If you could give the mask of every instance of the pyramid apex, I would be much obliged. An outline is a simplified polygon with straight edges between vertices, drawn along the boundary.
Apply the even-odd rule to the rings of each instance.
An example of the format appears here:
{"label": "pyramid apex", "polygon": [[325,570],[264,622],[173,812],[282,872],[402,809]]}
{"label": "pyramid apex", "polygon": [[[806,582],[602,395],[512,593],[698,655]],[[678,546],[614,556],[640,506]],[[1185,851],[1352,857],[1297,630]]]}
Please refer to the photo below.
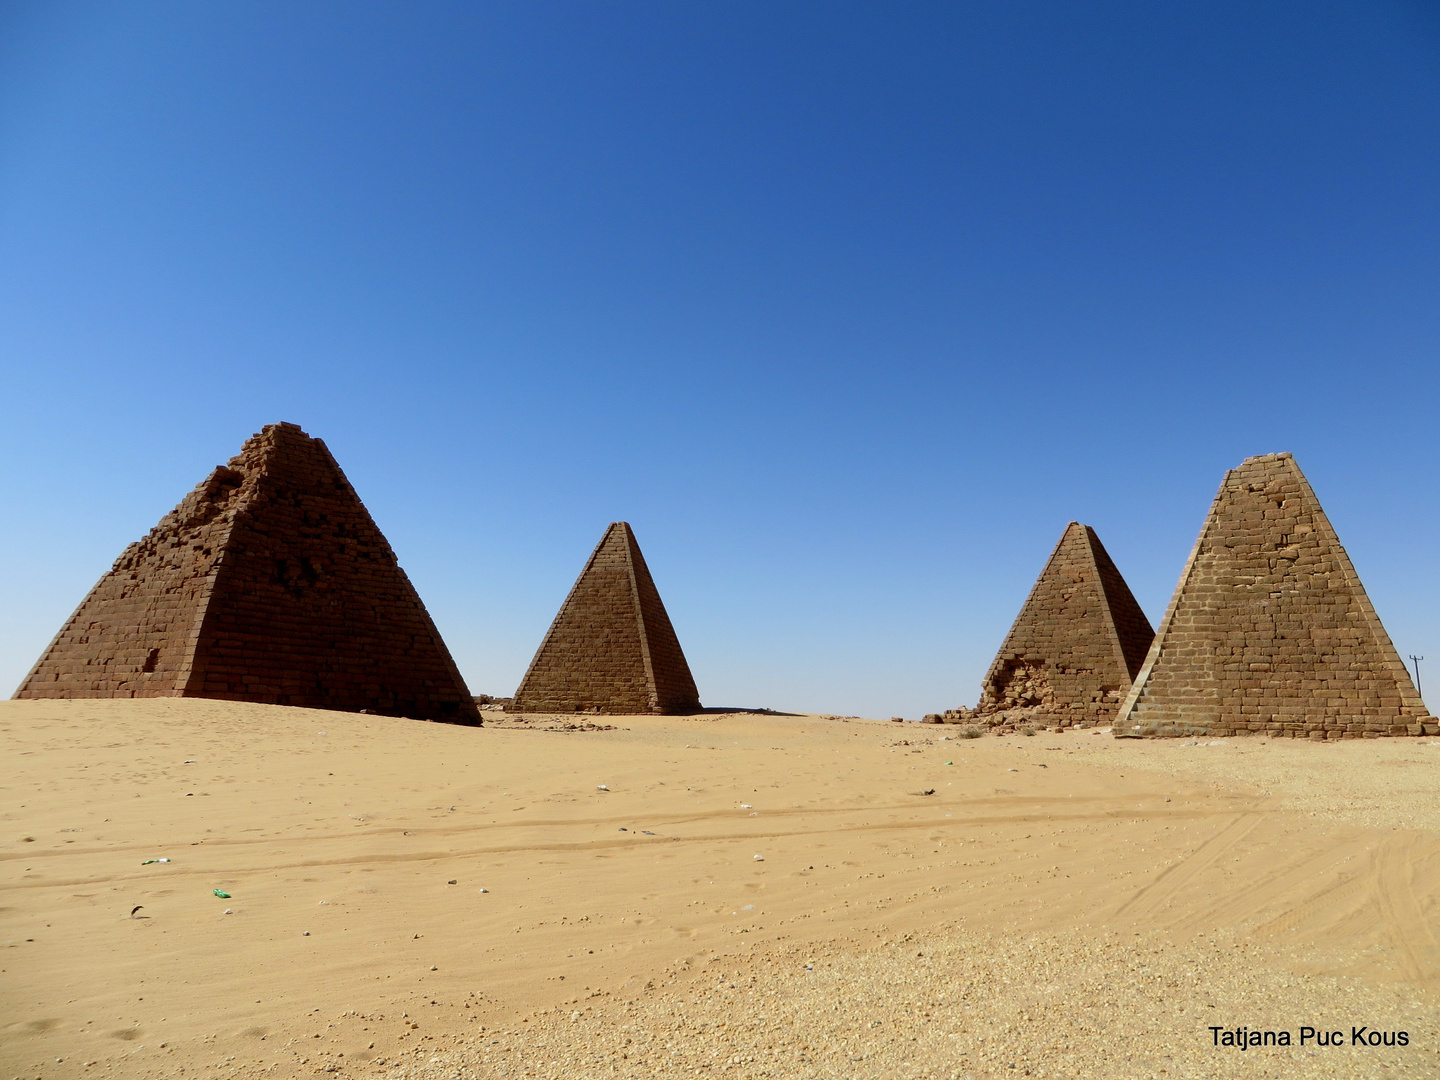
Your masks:
{"label": "pyramid apex", "polygon": [[1242,462],[1242,465],[1260,464],[1290,460],[1294,460],[1291,452],[1274,452],[1270,453],[1248,457]]}

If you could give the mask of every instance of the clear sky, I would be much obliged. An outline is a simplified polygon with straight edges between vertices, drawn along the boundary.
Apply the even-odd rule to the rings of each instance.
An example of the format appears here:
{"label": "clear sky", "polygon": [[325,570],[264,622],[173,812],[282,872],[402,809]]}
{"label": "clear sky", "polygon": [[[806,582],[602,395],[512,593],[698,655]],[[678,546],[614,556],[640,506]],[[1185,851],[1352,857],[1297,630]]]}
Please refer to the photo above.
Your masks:
{"label": "clear sky", "polygon": [[409,572],[474,692],[510,694],[589,551],[612,519],[632,522],[707,703],[910,717],[976,701],[984,670],[1067,521],[1092,524],[1157,624],[1224,471],[1251,454],[1292,450],[1317,491],[1401,653],[1429,654],[1440,693],[1440,429],[1440,17],[1429,3],[792,3],[246,3],[4,4],[0,22],[0,681],[7,693],[111,561],[264,424],[288,419],[327,441]]}

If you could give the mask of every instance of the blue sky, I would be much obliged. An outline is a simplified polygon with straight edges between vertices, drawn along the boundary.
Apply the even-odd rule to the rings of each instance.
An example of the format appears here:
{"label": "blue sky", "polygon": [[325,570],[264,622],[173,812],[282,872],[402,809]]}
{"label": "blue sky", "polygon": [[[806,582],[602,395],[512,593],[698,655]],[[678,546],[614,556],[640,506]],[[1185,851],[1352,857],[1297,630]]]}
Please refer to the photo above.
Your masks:
{"label": "blue sky", "polygon": [[611,519],[633,523],[707,703],[910,716],[976,701],[980,678],[1066,521],[1093,524],[1154,623],[1158,622],[1223,472],[1251,454],[1292,450],[1310,478],[1402,653],[1440,654],[1436,400],[1440,374],[1440,16],[1422,3],[526,3],[478,4],[153,4],[0,6],[0,566],[0,685],[13,688],[96,577],[262,424],[289,419],[329,443],[427,602],[473,692],[510,693],[593,544]]}

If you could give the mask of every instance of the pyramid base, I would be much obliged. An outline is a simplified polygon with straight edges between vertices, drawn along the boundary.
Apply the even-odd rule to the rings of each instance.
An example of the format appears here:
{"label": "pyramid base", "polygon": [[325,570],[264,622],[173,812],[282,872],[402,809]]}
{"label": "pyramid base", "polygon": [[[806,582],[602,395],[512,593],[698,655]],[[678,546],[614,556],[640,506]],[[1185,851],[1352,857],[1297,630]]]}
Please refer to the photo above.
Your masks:
{"label": "pyramid base", "polygon": [[1221,738],[1248,735],[1263,735],[1275,738],[1295,738],[1319,741],[1366,738],[1440,736],[1440,720],[1432,716],[1416,716],[1391,719],[1329,717],[1322,719],[1296,719],[1242,720],[1238,718],[1203,718],[1157,717],[1137,720],[1131,719],[1115,726],[1115,736],[1134,738]]}
{"label": "pyramid base", "polygon": [[335,703],[301,696],[270,694],[249,695],[229,693],[202,693],[153,690],[66,688],[61,683],[27,685],[13,695],[13,700],[65,700],[108,699],[115,700],[177,698],[229,701],[401,718],[477,727],[484,725],[477,711],[466,709],[463,704],[439,703],[437,708],[350,701]]}
{"label": "pyramid base", "polygon": [[669,706],[638,707],[633,705],[595,705],[577,706],[572,703],[548,704],[541,702],[526,701],[522,699],[503,706],[507,715],[524,714],[528,715],[551,714],[566,716],[639,716],[650,715],[657,716],[694,715],[705,711],[698,701]]}

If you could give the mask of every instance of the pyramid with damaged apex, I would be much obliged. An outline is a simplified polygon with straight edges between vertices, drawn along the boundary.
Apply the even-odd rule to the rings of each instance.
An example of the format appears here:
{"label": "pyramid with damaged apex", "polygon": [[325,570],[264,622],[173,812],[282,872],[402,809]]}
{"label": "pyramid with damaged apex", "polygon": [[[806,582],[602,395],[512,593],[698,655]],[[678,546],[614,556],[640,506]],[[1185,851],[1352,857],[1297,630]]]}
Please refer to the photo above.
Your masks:
{"label": "pyramid with damaged apex", "polygon": [[684,714],[701,709],[694,679],[629,523],[616,521],[607,528],[546,634],[507,711],[518,712],[556,711],[613,714]]}
{"label": "pyramid with damaged apex", "polygon": [[437,630],[388,544],[325,445],[292,424],[269,425],[245,443],[239,455],[217,468],[143,539],[129,546],[71,616],[14,696],[18,698],[200,697],[375,713],[478,725],[480,716]]}
{"label": "pyramid with damaged apex", "polygon": [[1248,458],[1224,478],[1142,668],[1116,720],[1117,735],[1226,735],[1256,731],[1290,737],[1336,738],[1433,733],[1437,730],[1320,504],[1292,455],[1283,453]]}
{"label": "pyramid with damaged apex", "polygon": [[1150,624],[1095,532],[1087,525],[1070,521],[1036,581],[984,679],[981,700],[974,710],[951,710],[945,720],[980,722],[992,727],[1013,727],[1031,723],[1064,727],[1092,725],[1112,719],[1141,664],[1154,634]]}

